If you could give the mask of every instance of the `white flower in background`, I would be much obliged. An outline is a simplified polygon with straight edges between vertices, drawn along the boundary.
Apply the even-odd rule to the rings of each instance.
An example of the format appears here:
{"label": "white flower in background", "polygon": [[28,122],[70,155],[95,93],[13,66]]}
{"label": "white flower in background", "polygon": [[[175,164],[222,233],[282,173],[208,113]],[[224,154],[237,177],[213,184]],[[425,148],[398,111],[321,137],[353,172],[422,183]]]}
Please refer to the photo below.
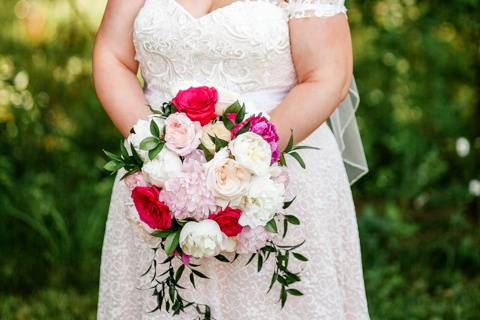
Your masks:
{"label": "white flower in background", "polygon": [[239,225],[253,227],[260,226],[264,226],[282,209],[285,198],[285,188],[283,184],[274,182],[267,176],[260,176],[252,179],[249,190],[242,200],[241,205],[244,211],[239,220]]}
{"label": "white flower in background", "polygon": [[161,187],[164,185],[165,181],[172,177],[173,177],[180,173],[182,168],[182,162],[178,155],[168,149],[164,147],[157,157],[153,160],[145,162],[142,168],[142,172],[146,181],[151,184]]}
{"label": "white flower in background", "polygon": [[214,123],[210,123],[206,125],[202,128],[203,132],[201,139],[201,142],[205,148],[211,152],[212,154],[215,153],[215,145],[213,142],[211,137],[216,137],[223,140],[227,141],[227,142],[231,140],[231,133],[225,126],[223,122],[219,121]]}
{"label": "white flower in background", "polygon": [[218,94],[218,101],[215,109],[215,113],[218,115],[222,115],[226,109],[236,101],[239,101],[239,103],[242,103],[241,99],[242,100],[240,95],[226,89],[226,88],[214,86],[217,90]]}
{"label": "white flower in background", "polygon": [[469,154],[470,150],[470,142],[465,137],[461,137],[457,139],[456,144],[456,151],[459,157],[465,157]]}
{"label": "white flower in background", "polygon": [[171,150],[181,156],[185,156],[197,148],[200,144],[200,138],[202,135],[202,128],[199,122],[195,121],[196,122],[191,121],[185,113],[179,112],[170,115],[165,121],[165,136],[166,146]]}
{"label": "white flower in background", "polygon": [[236,161],[256,175],[263,175],[268,173],[272,158],[272,152],[269,143],[263,139],[260,135],[252,132],[248,132],[239,135],[229,143],[229,148]]}
{"label": "white flower in background", "polygon": [[245,195],[249,187],[251,176],[249,171],[234,160],[229,157],[228,148],[224,148],[217,152],[212,160],[205,164],[207,169],[207,176],[206,181],[207,187],[214,196],[216,204],[224,208],[228,205],[238,205],[243,195]]}
{"label": "white flower in background", "polygon": [[475,179],[469,182],[469,191],[472,195],[476,196],[480,196],[480,181]]}
{"label": "white flower in background", "polygon": [[179,244],[185,254],[197,258],[210,257],[218,255],[222,251],[223,235],[218,224],[212,220],[207,219],[199,222],[190,221],[184,225],[180,233]]}
{"label": "white flower in background", "polygon": [[131,149],[130,144],[133,145],[135,150],[143,161],[146,161],[148,158],[148,151],[142,150],[140,148],[140,143],[146,138],[152,136],[150,129],[150,125],[151,121],[155,121],[159,128],[161,133],[163,131],[165,124],[164,119],[152,115],[145,119],[141,119],[132,127],[135,133],[131,133],[126,139],[124,144],[131,155]]}

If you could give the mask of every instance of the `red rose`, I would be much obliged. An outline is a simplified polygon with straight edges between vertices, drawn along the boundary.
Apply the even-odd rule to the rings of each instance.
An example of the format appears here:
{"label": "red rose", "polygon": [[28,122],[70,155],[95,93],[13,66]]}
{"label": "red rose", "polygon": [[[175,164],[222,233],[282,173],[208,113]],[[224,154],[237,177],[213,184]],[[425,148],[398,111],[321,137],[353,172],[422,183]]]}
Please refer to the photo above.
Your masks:
{"label": "red rose", "polygon": [[209,219],[216,221],[220,227],[221,231],[226,235],[230,237],[236,236],[241,232],[243,228],[238,222],[241,215],[241,209],[235,209],[228,207],[223,210],[221,210],[214,214],[210,214]]}
{"label": "red rose", "polygon": [[218,93],[216,89],[212,87],[202,86],[204,87],[192,87],[186,90],[180,90],[172,101],[179,112],[184,112],[193,121],[199,121],[202,126],[207,124],[216,117],[215,111],[215,107],[218,100]]}
{"label": "red rose", "polygon": [[155,229],[167,230],[171,227],[172,221],[172,216],[170,210],[166,204],[159,200],[160,191],[155,187],[146,187],[136,186],[132,192],[132,198],[141,220],[149,226],[150,228]]}

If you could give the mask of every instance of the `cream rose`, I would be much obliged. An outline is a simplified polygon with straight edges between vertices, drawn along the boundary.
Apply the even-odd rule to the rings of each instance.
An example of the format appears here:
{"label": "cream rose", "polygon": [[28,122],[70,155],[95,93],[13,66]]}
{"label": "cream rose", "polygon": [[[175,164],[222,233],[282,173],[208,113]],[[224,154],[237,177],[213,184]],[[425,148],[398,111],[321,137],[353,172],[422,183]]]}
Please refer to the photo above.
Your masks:
{"label": "cream rose", "polygon": [[148,137],[152,136],[150,131],[150,127],[151,121],[155,121],[155,122],[162,133],[165,123],[163,119],[153,115],[151,115],[146,119],[142,119],[138,120],[136,124],[133,127],[134,133],[131,133],[126,139],[124,144],[131,155],[131,144],[135,150],[143,161],[148,160],[148,151],[140,149],[140,145],[143,140]]}
{"label": "cream rose", "polygon": [[269,143],[263,139],[260,135],[252,132],[247,132],[238,136],[229,143],[229,148],[236,161],[256,175],[263,175],[268,173],[272,157],[272,152]]}
{"label": "cream rose", "polygon": [[142,168],[142,172],[146,181],[151,184],[161,187],[163,186],[166,180],[177,175],[181,171],[182,167],[182,162],[178,155],[168,149],[164,147],[157,157],[153,160],[145,162]]}
{"label": "cream rose", "polygon": [[200,145],[200,139],[202,135],[202,129],[200,123],[191,121],[185,113],[173,113],[165,121],[165,136],[166,146],[180,156],[184,156],[190,153]]}
{"label": "cream rose", "polygon": [[215,221],[207,219],[199,222],[190,221],[184,225],[180,233],[179,244],[184,253],[190,256],[197,258],[210,257],[218,255],[222,251],[223,236],[219,226]]}
{"label": "cream rose", "polygon": [[249,226],[253,228],[259,226],[264,226],[282,209],[285,197],[285,188],[283,184],[277,183],[272,180],[267,176],[260,176],[252,179],[249,190],[242,200],[241,205],[244,210],[239,220],[239,224],[243,226]]}
{"label": "cream rose", "polygon": [[207,187],[212,193],[215,199],[216,204],[224,208],[228,205],[238,205],[242,197],[248,189],[251,177],[250,172],[234,160],[228,157],[228,151],[226,147],[215,154],[214,158],[206,164],[207,170],[207,176],[206,181]]}
{"label": "cream rose", "polygon": [[215,152],[215,145],[210,137],[216,137],[221,139],[227,141],[227,142],[231,140],[231,133],[225,126],[222,121],[216,121],[218,122],[206,124],[203,128],[203,133],[201,138],[201,142],[206,149],[213,153]]}

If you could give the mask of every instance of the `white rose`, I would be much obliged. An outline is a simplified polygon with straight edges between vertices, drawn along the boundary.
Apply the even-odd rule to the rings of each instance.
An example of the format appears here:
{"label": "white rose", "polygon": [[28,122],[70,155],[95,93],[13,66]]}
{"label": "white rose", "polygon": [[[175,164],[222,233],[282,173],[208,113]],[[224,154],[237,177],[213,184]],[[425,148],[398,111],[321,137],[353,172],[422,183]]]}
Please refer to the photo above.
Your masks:
{"label": "white rose", "polygon": [[131,155],[131,149],[130,145],[134,145],[133,146],[135,150],[143,161],[148,160],[148,151],[142,150],[140,148],[140,143],[146,138],[152,136],[150,129],[150,125],[151,121],[155,121],[159,128],[161,133],[163,131],[165,124],[164,119],[151,115],[146,120],[142,119],[138,120],[136,124],[133,127],[134,133],[131,133],[126,139],[124,144]]}
{"label": "white rose", "polygon": [[205,164],[207,171],[206,186],[214,196],[216,204],[224,208],[228,205],[238,205],[242,197],[248,189],[251,177],[251,175],[249,171],[234,160],[228,157],[228,152],[227,148],[224,148],[217,152],[212,160]]}
{"label": "white rose", "polygon": [[211,153],[215,153],[215,145],[213,142],[211,137],[216,137],[221,139],[227,141],[227,142],[231,140],[231,132],[225,127],[224,122],[218,121],[214,123],[209,123],[202,128],[203,131],[201,139],[201,142],[205,148],[211,152]]}
{"label": "white rose", "polygon": [[243,207],[244,211],[239,220],[239,225],[252,227],[264,226],[282,209],[285,197],[285,188],[283,184],[274,182],[267,176],[260,176],[252,179],[248,192],[242,200],[241,205]]}
{"label": "white rose", "polygon": [[223,236],[219,226],[215,221],[207,219],[199,222],[191,221],[184,225],[180,233],[179,244],[184,253],[190,256],[197,258],[210,257],[218,255],[222,249]]}
{"label": "white rose", "polygon": [[226,109],[236,101],[238,101],[242,103],[240,95],[237,94],[222,87],[214,87],[217,89],[218,95],[218,101],[216,105],[215,112],[218,115],[222,115]]}
{"label": "white rose", "polygon": [[142,172],[146,181],[151,184],[161,187],[163,186],[165,181],[170,178],[176,176],[181,170],[182,166],[182,162],[178,155],[168,149],[164,147],[157,157],[153,160],[145,162],[142,168]]}
{"label": "white rose", "polygon": [[272,152],[269,143],[263,139],[260,135],[252,132],[247,132],[238,136],[229,143],[229,148],[234,156],[236,161],[256,175],[263,175],[268,173],[272,158]]}

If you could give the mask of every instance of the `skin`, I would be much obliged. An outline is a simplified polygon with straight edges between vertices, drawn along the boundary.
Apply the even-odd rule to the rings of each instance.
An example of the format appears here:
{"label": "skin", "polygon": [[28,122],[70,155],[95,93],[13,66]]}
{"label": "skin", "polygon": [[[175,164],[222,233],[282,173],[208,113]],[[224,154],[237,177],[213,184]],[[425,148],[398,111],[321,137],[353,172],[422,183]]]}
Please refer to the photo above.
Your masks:
{"label": "skin", "polygon": [[[270,114],[272,121],[276,126],[280,137],[280,148],[285,147],[293,128],[295,142],[302,141],[324,122],[347,95],[352,77],[352,51],[350,33],[347,18],[343,13],[332,17],[293,19],[289,22],[291,50],[298,83],[281,103]],[[133,22],[145,0],[109,0],[96,40],[93,58],[93,68],[94,82],[98,96],[107,113],[121,133],[126,137],[130,129],[140,118],[144,118],[150,113],[137,77],[138,65],[134,58],[135,54],[132,37]],[[179,3],[195,17],[201,17],[212,11],[230,4],[235,1],[215,0],[178,0]]]}

